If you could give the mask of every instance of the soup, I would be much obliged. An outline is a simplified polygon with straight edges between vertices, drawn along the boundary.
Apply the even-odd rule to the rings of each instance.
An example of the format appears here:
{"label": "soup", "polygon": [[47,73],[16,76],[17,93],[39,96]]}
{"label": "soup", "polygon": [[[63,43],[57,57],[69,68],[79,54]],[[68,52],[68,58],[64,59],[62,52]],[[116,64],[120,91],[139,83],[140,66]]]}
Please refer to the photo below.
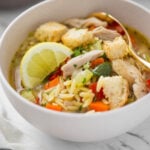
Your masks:
{"label": "soup", "polygon": [[126,28],[129,33],[131,38],[132,44],[137,54],[144,59],[149,62],[150,62],[150,40],[143,36],[141,33],[130,27],[126,27]]}
{"label": "soup", "polygon": [[[62,22],[46,22],[35,29],[23,42],[13,58],[10,68],[10,83],[15,88],[18,93],[28,100],[40,106],[48,109],[57,111],[82,113],[87,112],[101,112],[119,108],[124,106],[139,99],[145,95],[150,91],[150,72],[129,54],[129,50],[124,31],[117,23],[112,21],[110,22],[99,18],[97,14],[100,13],[95,13],[86,18],[72,18]],[[150,57],[150,43],[143,35],[131,28],[127,27],[128,31],[131,36],[133,46],[139,56],[148,61]]]}

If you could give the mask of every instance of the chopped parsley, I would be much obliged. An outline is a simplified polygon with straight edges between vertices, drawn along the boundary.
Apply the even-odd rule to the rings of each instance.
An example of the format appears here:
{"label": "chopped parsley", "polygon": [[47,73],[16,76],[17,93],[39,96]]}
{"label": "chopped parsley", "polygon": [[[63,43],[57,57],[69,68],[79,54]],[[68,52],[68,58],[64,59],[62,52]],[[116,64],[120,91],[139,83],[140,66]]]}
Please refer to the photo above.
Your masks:
{"label": "chopped parsley", "polygon": [[85,47],[81,46],[79,47],[78,47],[73,50],[74,52],[72,55],[72,57],[76,57],[82,54],[84,49],[84,48]]}

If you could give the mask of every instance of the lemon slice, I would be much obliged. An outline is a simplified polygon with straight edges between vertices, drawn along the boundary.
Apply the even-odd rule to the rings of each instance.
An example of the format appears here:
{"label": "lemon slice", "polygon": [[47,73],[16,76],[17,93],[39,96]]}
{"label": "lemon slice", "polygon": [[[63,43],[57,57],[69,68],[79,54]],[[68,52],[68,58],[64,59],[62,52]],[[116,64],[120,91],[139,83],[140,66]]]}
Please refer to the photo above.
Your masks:
{"label": "lemon slice", "polygon": [[34,46],[28,50],[22,59],[20,67],[20,73],[23,85],[28,88],[32,88],[41,83],[44,79],[47,76],[52,72],[68,57],[72,54],[72,51],[67,47],[62,44],[57,43],[53,42],[42,42],[44,43],[40,43]]}

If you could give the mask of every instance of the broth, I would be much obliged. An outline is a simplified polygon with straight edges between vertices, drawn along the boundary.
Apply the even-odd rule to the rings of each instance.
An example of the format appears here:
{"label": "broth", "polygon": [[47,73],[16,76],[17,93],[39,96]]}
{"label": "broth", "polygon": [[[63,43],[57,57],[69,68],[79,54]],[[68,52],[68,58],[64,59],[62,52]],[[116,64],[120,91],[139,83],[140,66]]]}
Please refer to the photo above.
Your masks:
{"label": "broth", "polygon": [[148,39],[142,34],[136,30],[130,27],[126,27],[126,28],[129,33],[130,34],[132,43],[135,50],[138,55],[147,61],[150,62],[150,40]]}

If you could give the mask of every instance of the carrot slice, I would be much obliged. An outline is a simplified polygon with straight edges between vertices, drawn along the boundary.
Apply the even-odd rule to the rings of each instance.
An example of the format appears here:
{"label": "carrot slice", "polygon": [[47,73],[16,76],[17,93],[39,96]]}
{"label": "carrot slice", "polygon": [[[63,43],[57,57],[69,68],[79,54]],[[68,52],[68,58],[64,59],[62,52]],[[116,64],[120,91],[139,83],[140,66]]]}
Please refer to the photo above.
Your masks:
{"label": "carrot slice", "polygon": [[48,82],[44,85],[44,89],[46,90],[55,86],[59,83],[59,76],[56,77],[52,80]]}
{"label": "carrot slice", "polygon": [[104,102],[98,101],[96,102],[92,102],[89,106],[90,111],[91,110],[95,110],[96,112],[107,111],[110,109],[109,105],[102,103]]}
{"label": "carrot slice", "polygon": [[91,67],[93,68],[98,65],[104,62],[104,58],[98,58],[94,60],[91,62]]}
{"label": "carrot slice", "polygon": [[54,110],[57,111],[62,111],[62,107],[57,105],[53,105],[49,103],[47,103],[45,107],[48,109]]}

